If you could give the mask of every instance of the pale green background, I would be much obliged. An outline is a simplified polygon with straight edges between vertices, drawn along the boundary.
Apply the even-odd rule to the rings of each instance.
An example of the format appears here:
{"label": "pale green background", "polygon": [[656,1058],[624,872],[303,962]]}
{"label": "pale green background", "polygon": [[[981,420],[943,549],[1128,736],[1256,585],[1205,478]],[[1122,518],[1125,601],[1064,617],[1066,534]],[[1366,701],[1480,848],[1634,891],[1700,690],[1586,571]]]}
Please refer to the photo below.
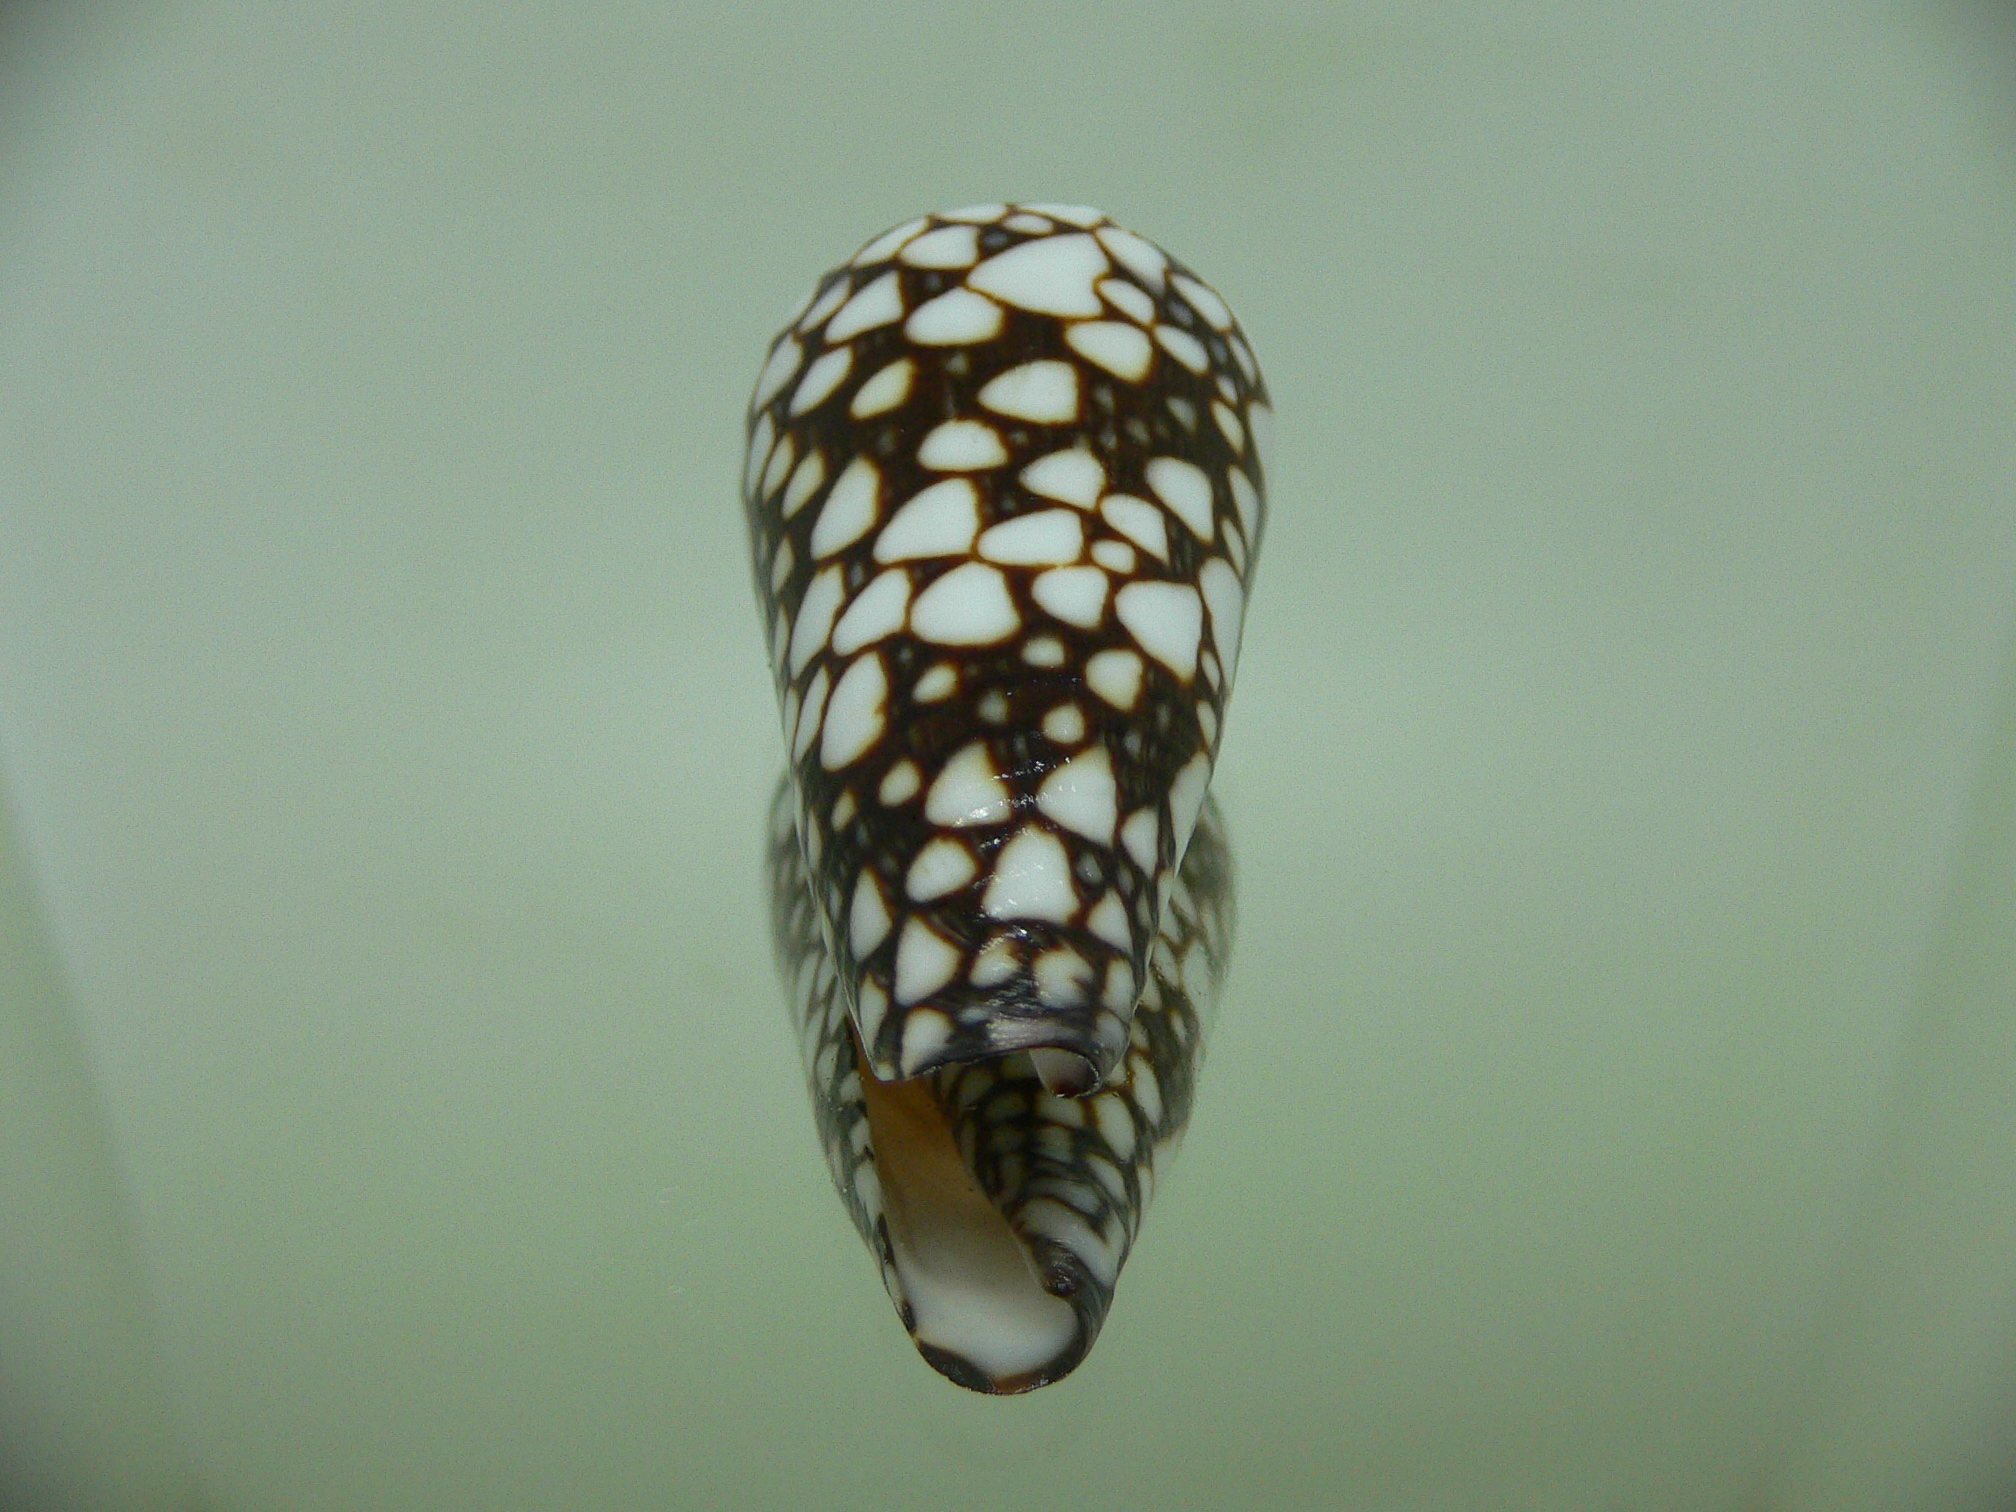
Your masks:
{"label": "pale green background", "polygon": [[[2006,8],[1890,4],[882,6],[695,8],[639,5],[184,4],[0,16],[0,945],[0,1502],[258,1512],[560,1508],[1714,1509],[1985,1508],[2016,1462],[2016,705],[1996,703],[2016,617],[2016,66]],[[826,1183],[770,964],[757,876],[761,812],[780,755],[735,493],[742,407],[765,340],[811,276],[910,213],[1004,195],[1094,202],[1198,266],[1241,312],[1275,389],[1281,445],[1269,528],[1219,783],[1241,857],[1243,937],[1195,1121],[1089,1364],[1061,1387],[1005,1403],[961,1395],[917,1361]]]}

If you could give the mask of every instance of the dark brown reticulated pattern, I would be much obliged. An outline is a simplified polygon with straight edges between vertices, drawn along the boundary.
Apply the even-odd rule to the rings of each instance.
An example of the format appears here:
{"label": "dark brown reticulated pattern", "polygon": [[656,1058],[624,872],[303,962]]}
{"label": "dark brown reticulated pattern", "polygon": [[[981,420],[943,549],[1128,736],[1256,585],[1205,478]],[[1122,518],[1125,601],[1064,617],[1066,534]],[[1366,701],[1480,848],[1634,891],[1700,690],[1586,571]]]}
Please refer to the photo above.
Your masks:
{"label": "dark brown reticulated pattern", "polygon": [[1238,629],[1264,522],[1265,389],[1244,338],[1220,299],[1177,262],[1093,212],[1066,206],[995,206],[919,219],[880,238],[823,279],[771,351],[752,404],[744,482],[757,585],[778,682],[807,890],[837,985],[877,1074],[886,1081],[1027,1050],[1067,1053],[1037,1063],[1050,1085],[1084,1092],[1119,1075],[1165,903],[1203,803],[1236,660]]}

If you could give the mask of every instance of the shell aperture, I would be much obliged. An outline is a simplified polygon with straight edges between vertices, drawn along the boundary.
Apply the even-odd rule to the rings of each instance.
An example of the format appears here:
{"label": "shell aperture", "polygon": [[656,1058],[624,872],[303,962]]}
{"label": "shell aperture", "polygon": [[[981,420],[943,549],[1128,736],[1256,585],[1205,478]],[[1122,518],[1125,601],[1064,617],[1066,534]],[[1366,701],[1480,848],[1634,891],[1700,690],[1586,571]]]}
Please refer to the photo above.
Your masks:
{"label": "shell aperture", "polygon": [[1063,1376],[1090,1348],[1151,1189],[1154,1154],[1181,1134],[1206,1008],[1230,947],[1230,859],[1206,801],[1263,522],[1267,394],[1243,334],[1219,296],[1156,247],[1083,206],[982,206],[906,222],[824,277],[773,344],[752,398],[743,488],[789,766],[773,815],[770,874],[776,935],[835,1180],[921,1350],[939,1370],[978,1391],[1021,1391]]}

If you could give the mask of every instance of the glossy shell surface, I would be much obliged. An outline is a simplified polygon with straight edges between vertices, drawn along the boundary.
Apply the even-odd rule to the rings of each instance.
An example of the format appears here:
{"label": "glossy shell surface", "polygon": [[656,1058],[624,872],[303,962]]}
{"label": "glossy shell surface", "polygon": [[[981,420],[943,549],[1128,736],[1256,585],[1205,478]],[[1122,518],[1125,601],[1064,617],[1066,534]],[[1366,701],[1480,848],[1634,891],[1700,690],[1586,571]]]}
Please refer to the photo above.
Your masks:
{"label": "glossy shell surface", "polygon": [[[1179,963],[1191,945],[1222,963],[1230,867],[1215,837],[1188,886],[1179,880],[1204,810],[1239,653],[1241,625],[1264,528],[1268,395],[1247,339],[1224,301],[1181,262],[1086,206],[996,203],[921,217],[885,232],[819,280],[767,353],[750,402],[743,484],[758,597],[777,685],[788,771],[776,815],[788,820],[794,855],[771,854],[780,948],[803,1031],[820,1043],[808,1067],[830,1103],[858,1058],[874,1089],[933,1077],[953,1126],[1019,1077],[1080,1120],[1106,1090],[1123,1097],[1155,1056],[1193,1057],[1198,1037],[1141,1021],[1174,996],[1201,996]],[[1106,1296],[1139,1217],[1138,1181],[1123,1173],[1112,1232],[1095,1224],[1075,1266]],[[967,1171],[1008,1211],[1020,1181],[988,1178],[985,1141],[967,1152]],[[1188,1109],[1188,1070],[1178,1099],[1161,1098],[1129,1149],[1170,1139],[1161,1114]],[[835,1175],[859,1224],[865,1212],[851,1131]],[[1040,1251],[1043,1225],[1016,1229]]]}

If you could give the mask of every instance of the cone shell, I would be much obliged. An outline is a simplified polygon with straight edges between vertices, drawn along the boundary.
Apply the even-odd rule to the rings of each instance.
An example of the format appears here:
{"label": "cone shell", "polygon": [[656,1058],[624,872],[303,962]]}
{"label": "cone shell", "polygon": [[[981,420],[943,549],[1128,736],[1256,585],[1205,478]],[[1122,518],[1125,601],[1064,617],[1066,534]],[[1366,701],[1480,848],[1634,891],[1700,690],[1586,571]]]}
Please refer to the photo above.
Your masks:
{"label": "cone shell", "polygon": [[945,1375],[978,1391],[1026,1391],[1074,1368],[1096,1336],[1155,1178],[1187,1117],[1207,1007],[1230,949],[1230,858],[1207,799],[1265,517],[1263,457],[1272,412],[1249,345],[1222,298],[1167,253],[1085,206],[999,203],[921,217],[884,233],[818,282],[771,346],[751,399],[743,480],[756,586],[777,685],[788,768],[775,805],[769,863],[776,936],[833,1176],[919,1349]]}

